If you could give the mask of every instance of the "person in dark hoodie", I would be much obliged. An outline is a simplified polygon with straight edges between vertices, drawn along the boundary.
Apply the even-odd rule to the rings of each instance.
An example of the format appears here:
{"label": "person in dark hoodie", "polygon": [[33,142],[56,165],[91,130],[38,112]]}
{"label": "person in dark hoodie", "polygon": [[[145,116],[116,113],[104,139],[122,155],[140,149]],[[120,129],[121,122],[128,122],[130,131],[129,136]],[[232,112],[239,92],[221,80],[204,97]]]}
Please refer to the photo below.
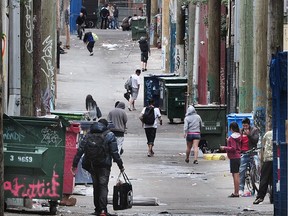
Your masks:
{"label": "person in dark hoodie", "polygon": [[195,109],[191,104],[187,109],[187,111],[184,120],[184,138],[186,138],[186,142],[187,146],[186,151],[186,157],[185,162],[189,164],[189,157],[191,152],[192,146],[194,150],[194,164],[198,164],[198,146],[200,141],[201,135],[200,133],[201,129],[202,120],[200,116],[197,113]]}
{"label": "person in dark hoodie", "polygon": [[108,115],[107,120],[113,123],[113,128],[110,128],[110,129],[115,135],[117,139],[118,150],[119,154],[122,154],[124,150],[123,149],[124,138],[124,134],[126,130],[126,125],[128,120],[127,115],[125,111],[125,103],[121,102],[119,102],[114,109],[110,111]]}
{"label": "person in dark hoodie", "polygon": [[139,43],[139,47],[141,52],[141,58],[142,68],[142,72],[145,71],[147,71],[147,64],[148,58],[148,54],[150,54],[150,47],[146,38],[146,37],[141,36],[143,37],[140,37]]}
{"label": "person in dark hoodie", "polygon": [[[123,163],[118,152],[116,136],[112,132],[107,129],[108,122],[104,119],[101,119],[101,122],[96,122],[91,125],[90,130],[83,139],[80,143],[76,154],[74,158],[71,170],[72,174],[75,175],[80,158],[84,155],[82,163],[82,167],[90,173],[92,178],[93,184],[93,195],[94,201],[95,211],[92,215],[97,215],[104,216],[109,215],[107,212],[107,208],[108,186],[110,173],[112,165],[112,158],[114,162],[116,162],[121,172],[123,172],[124,168]],[[105,154],[100,162],[95,163],[88,160],[88,155],[91,153],[88,153],[88,139],[96,134],[100,134],[103,138],[103,142],[105,146]]]}
{"label": "person in dark hoodie", "polygon": [[229,128],[232,133],[227,140],[227,146],[220,146],[220,150],[225,150],[227,153],[227,155],[230,160],[230,171],[232,174],[234,186],[234,192],[230,195],[227,197],[232,198],[239,197],[239,185],[240,179],[239,170],[240,166],[241,150],[241,140],[242,138],[238,124],[235,122],[231,122],[229,126]]}

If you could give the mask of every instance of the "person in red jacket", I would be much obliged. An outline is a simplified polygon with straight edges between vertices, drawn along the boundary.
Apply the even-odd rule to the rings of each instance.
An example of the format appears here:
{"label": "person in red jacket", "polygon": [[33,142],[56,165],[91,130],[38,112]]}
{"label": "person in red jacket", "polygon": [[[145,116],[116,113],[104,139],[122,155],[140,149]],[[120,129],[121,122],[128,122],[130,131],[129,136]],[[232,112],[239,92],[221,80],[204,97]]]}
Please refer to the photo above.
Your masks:
{"label": "person in red jacket", "polygon": [[227,140],[227,146],[220,146],[220,150],[225,150],[227,153],[227,155],[230,160],[230,172],[232,173],[234,186],[234,193],[233,193],[227,197],[231,197],[229,198],[239,197],[239,187],[240,177],[239,172],[241,153],[241,136],[239,127],[237,123],[235,122],[231,122],[229,126],[229,128],[232,133],[228,139]]}

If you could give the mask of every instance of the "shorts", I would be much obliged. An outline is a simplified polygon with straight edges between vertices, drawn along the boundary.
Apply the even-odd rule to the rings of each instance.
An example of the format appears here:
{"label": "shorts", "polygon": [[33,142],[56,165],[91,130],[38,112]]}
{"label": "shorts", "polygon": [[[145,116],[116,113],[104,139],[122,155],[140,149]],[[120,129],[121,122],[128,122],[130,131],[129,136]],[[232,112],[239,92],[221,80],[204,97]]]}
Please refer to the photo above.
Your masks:
{"label": "shorts", "polygon": [[137,99],[138,95],[138,88],[132,88],[131,95],[132,99],[135,100]]}
{"label": "shorts", "polygon": [[141,52],[141,61],[145,63],[147,63],[148,57],[148,52]]}
{"label": "shorts", "polygon": [[240,163],[240,158],[235,158],[237,159],[230,159],[230,173],[239,173]]}
{"label": "shorts", "polygon": [[188,142],[192,142],[194,140],[200,140],[201,138],[201,137],[200,133],[193,133],[189,134],[189,132],[186,137],[186,141]]}

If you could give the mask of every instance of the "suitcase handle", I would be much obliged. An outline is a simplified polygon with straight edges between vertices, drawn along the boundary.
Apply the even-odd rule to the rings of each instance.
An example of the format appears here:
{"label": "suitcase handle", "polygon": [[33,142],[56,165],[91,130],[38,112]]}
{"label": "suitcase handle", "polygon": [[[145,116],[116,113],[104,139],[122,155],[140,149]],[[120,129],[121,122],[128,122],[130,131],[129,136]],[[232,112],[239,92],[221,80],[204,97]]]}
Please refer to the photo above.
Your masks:
{"label": "suitcase handle", "polygon": [[121,174],[122,174],[122,175],[124,179],[125,183],[127,183],[131,184],[131,183],[126,173],[123,171],[124,172],[120,172],[117,179],[117,182],[119,182]]}

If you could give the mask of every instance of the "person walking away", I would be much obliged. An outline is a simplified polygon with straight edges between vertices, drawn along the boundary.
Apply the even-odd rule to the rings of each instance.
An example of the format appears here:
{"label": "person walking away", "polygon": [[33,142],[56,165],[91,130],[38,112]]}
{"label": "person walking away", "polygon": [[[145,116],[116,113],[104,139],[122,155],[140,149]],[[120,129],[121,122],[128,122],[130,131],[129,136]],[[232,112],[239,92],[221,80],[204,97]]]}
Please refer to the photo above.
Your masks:
{"label": "person walking away", "polygon": [[77,18],[76,21],[77,33],[80,40],[82,40],[82,29],[84,33],[85,30],[84,28],[85,26],[85,18],[83,14],[83,13],[80,12],[80,14]]}
{"label": "person walking away", "polygon": [[110,214],[107,212],[108,186],[109,180],[112,164],[112,160],[117,163],[119,169],[122,173],[124,170],[123,162],[118,154],[116,137],[112,132],[108,130],[105,124],[98,122],[96,122],[91,125],[90,130],[83,139],[80,143],[76,154],[74,157],[71,172],[75,175],[80,158],[84,155],[82,163],[82,167],[90,173],[92,178],[93,186],[93,196],[95,211],[91,214],[96,215],[105,216]]}
{"label": "person walking away", "polygon": [[186,157],[185,162],[189,164],[189,159],[191,152],[192,146],[194,150],[194,164],[198,164],[198,148],[201,137],[201,132],[200,134],[201,129],[202,121],[201,117],[198,115],[194,107],[195,106],[190,105],[187,109],[187,111],[184,120],[184,138],[186,138]]}
{"label": "person walking away", "polygon": [[108,25],[108,17],[109,15],[108,4],[106,4],[101,8],[100,12],[101,22],[101,29],[107,29]]}
{"label": "person walking away", "polygon": [[220,146],[220,150],[225,150],[227,153],[227,155],[230,160],[230,171],[232,174],[234,187],[234,191],[231,195],[227,196],[230,198],[234,198],[239,197],[239,180],[240,182],[239,172],[241,153],[241,136],[239,127],[237,123],[235,122],[231,122],[229,126],[229,130],[232,132],[228,139],[227,140],[227,146]]}
{"label": "person walking away", "polygon": [[135,72],[135,74],[131,75],[132,79],[132,87],[130,100],[130,104],[128,108],[129,111],[136,110],[135,106],[135,102],[138,96],[140,87],[140,77],[139,77],[141,73],[141,70],[139,69],[138,68]]}
{"label": "person walking away", "polygon": [[116,4],[114,4],[114,13],[113,11],[114,23],[115,29],[119,29],[119,19],[118,21],[119,15],[119,10]]}
{"label": "person walking away", "polygon": [[90,56],[93,56],[94,54],[93,50],[96,40],[98,40],[98,36],[94,33],[90,32],[86,32],[88,33],[85,33],[83,40],[83,41],[87,46],[87,48],[90,54]]}
{"label": "person walking away", "polygon": [[109,129],[114,133],[115,137],[116,136],[118,148],[118,153],[121,154],[124,152],[123,148],[124,138],[124,134],[126,130],[127,126],[126,125],[128,120],[127,115],[125,111],[125,103],[121,102],[119,102],[114,109],[110,111],[107,118],[108,122],[112,122],[114,127]]}
{"label": "person walking away", "polygon": [[146,38],[142,36],[139,41],[138,41],[141,53],[141,60],[142,68],[142,72],[145,71],[147,71],[147,64],[148,58],[148,54],[150,54],[150,47]]}
{"label": "person walking away", "polygon": [[[259,190],[255,200],[252,204],[259,204],[263,202],[267,192],[268,184],[272,185],[273,181],[273,145],[272,141],[273,135],[273,130],[266,132],[264,136],[263,137],[262,141],[263,147],[262,145],[263,151],[263,163],[261,168],[261,172]],[[272,197],[273,195],[273,191],[271,195]]]}
{"label": "person walking away", "polygon": [[157,127],[158,121],[159,120],[160,125],[162,125],[162,121],[161,114],[159,108],[155,107],[154,106],[154,100],[152,99],[149,100],[149,105],[146,107],[144,107],[140,114],[139,118],[141,121],[144,128],[147,140],[148,150],[147,156],[149,157],[154,156],[154,150],[153,152],[154,143],[156,136]]}
{"label": "person walking away", "polygon": [[[240,132],[242,136],[242,140],[241,149],[242,153],[257,147],[257,145],[259,138],[259,130],[255,127],[250,125],[250,118],[246,118],[242,120],[242,128]],[[239,189],[240,189],[239,193],[241,197],[242,196],[244,195],[245,181],[245,175],[249,161],[250,161],[250,155],[248,154],[242,154],[240,164],[240,184]],[[256,152],[253,156],[256,166],[259,164],[259,159],[257,155],[257,153]]]}
{"label": "person walking away", "polygon": [[92,95],[88,94],[86,97],[85,103],[86,105],[86,109],[88,112],[87,111],[88,117],[88,121],[93,120],[91,121],[95,121],[102,116],[102,114],[99,107],[98,107],[96,102],[93,98]]}

